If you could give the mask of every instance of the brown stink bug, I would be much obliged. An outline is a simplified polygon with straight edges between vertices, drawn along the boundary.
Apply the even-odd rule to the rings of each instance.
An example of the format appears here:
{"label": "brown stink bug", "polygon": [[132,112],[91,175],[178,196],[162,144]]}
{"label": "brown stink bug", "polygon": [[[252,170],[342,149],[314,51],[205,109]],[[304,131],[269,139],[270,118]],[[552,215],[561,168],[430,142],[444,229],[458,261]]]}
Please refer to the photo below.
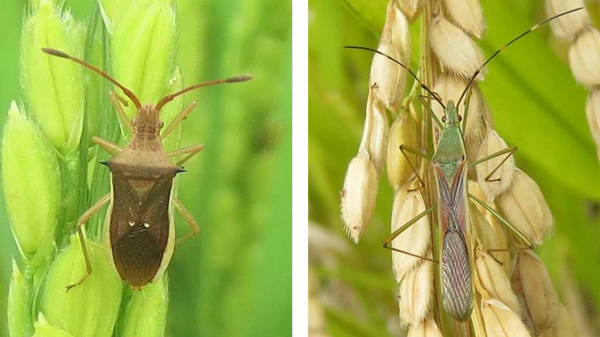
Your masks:
{"label": "brown stink bug", "polygon": [[[204,145],[196,145],[185,147],[165,153],[162,142],[198,104],[194,101],[188,106],[162,131],[164,124],[160,118],[160,110],[167,103],[183,93],[199,88],[218,84],[243,82],[252,79],[248,74],[196,84],[166,96],[155,105],[150,104],[142,105],[136,95],[103,71],[82,60],[55,49],[43,48],[43,51],[51,55],[71,60],[92,70],[116,85],[133,102],[138,112],[132,121],[126,116],[122,104],[127,103],[111,91],[110,97],[122,122],[131,132],[132,136],[128,145],[124,148],[95,136],[93,141],[114,156],[104,164],[109,168],[111,175],[111,192],[103,197],[81,215],[77,223],[78,232],[86,265],[86,274],[77,282],[67,286],[68,290],[84,282],[91,273],[92,269],[81,228],[92,216],[108,203],[109,209],[105,227],[105,241],[117,271],[123,280],[133,288],[138,289],[160,277],[169,264],[175,245],[197,234],[199,230],[197,223],[176,196],[172,195],[173,180],[176,174],[184,171],[181,165],[203,149]],[[175,241],[175,235],[172,206],[178,209],[191,227],[191,233]],[[170,158],[181,156],[186,155],[174,164]]]}

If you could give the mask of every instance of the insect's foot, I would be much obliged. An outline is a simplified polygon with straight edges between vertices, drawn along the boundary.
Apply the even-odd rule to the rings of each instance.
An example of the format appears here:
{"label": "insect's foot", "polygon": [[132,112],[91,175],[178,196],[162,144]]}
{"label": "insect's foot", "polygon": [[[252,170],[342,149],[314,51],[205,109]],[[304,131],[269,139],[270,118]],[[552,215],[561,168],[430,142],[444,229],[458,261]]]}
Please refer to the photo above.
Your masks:
{"label": "insect's foot", "polygon": [[501,266],[503,266],[503,262],[502,262],[498,259],[488,250],[488,255],[496,262]]}
{"label": "insect's foot", "polygon": [[67,293],[72,289],[80,285],[89,277],[90,273],[84,275],[80,280],[75,283],[71,284],[66,286],[66,291]]}
{"label": "insect's foot", "polygon": [[408,189],[407,192],[415,192],[425,187],[423,186],[425,185],[421,185],[417,187],[412,189]]}
{"label": "insect's foot", "polygon": [[79,285],[81,284],[79,283],[74,283],[76,284],[71,284],[66,286],[65,289],[66,287],[66,289],[67,294],[70,290]]}

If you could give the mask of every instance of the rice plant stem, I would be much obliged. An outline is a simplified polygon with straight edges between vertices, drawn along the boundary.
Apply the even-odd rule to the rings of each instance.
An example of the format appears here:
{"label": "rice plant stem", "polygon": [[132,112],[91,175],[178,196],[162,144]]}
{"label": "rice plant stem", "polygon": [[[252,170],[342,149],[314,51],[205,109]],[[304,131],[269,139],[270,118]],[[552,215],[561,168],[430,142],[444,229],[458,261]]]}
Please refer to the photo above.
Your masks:
{"label": "rice plant stem", "polygon": [[[431,48],[430,48],[428,39],[422,39],[421,48],[421,64],[423,77],[422,80],[428,87],[432,87],[435,69],[435,62]],[[421,148],[428,153],[432,153],[433,149],[433,144],[427,140],[433,139],[433,134],[432,121],[427,114],[423,113],[421,127]],[[435,193],[433,175],[430,166],[422,163],[423,172],[428,183],[425,185],[425,198],[426,206],[430,207],[437,202],[434,197]],[[434,295],[434,318],[437,323],[443,335],[446,335],[444,325],[442,321],[441,308],[438,295],[440,287],[438,277],[434,276],[433,280],[435,292]],[[425,10],[421,28],[421,36],[425,37],[429,35],[434,6],[432,2],[428,1],[425,6]],[[437,216],[430,216],[430,227],[432,250],[434,260],[440,260],[440,256],[436,240],[437,220]]]}

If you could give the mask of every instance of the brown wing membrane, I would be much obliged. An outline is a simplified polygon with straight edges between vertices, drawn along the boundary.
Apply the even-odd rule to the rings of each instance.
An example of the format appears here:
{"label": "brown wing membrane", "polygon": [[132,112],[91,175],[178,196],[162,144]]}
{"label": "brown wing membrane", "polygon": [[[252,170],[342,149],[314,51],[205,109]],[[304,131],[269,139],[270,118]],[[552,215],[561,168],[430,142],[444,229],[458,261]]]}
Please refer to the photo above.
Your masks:
{"label": "brown wing membrane", "polygon": [[133,287],[140,287],[151,281],[160,267],[169,236],[169,203],[173,177],[178,172],[171,170],[161,170],[164,172],[150,172],[146,180],[139,176],[133,177],[124,175],[117,165],[110,165],[113,176],[114,201],[110,223],[110,238],[114,262],[118,272],[123,279]]}
{"label": "brown wing membrane", "polygon": [[439,166],[435,166],[440,195],[440,202],[445,206],[440,208],[439,212],[442,235],[441,261],[440,265],[441,271],[443,305],[447,313],[454,319],[460,321],[465,321],[469,319],[473,306],[473,298],[471,274],[468,246],[465,238],[467,230],[466,217],[467,210],[465,202],[465,190],[466,162],[464,161],[457,165],[449,182],[443,170]]}
{"label": "brown wing membrane", "polygon": [[469,257],[465,240],[461,233],[450,228],[443,237],[442,258],[441,270],[442,274],[442,282],[443,304],[446,311],[453,319],[460,321],[466,321],[470,316],[472,309],[473,298],[470,266],[469,261]]}

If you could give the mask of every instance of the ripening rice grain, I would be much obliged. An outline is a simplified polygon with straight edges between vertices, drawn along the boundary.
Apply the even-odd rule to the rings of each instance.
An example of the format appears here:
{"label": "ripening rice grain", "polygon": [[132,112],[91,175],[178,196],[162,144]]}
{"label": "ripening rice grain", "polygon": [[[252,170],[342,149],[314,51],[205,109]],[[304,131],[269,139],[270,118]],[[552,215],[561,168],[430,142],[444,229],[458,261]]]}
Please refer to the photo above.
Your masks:
{"label": "ripening rice grain", "polygon": [[[435,54],[444,68],[464,78],[470,78],[479,67],[483,64],[484,60],[483,54],[479,48],[471,39],[467,34],[444,18],[439,17],[432,27],[429,35],[432,48]],[[477,80],[483,80],[483,75],[479,74]]]}
{"label": "ripening rice grain", "polygon": [[[400,317],[401,321],[412,324],[416,324],[424,320],[429,308],[434,287],[433,278],[434,269],[433,268],[433,262],[424,260],[420,264],[418,268],[414,269],[407,274],[402,281],[399,292],[399,297]],[[432,257],[431,248],[427,255],[428,259]]]}
{"label": "ripening rice grain", "polygon": [[[386,108],[392,111],[396,111],[402,102],[406,85],[407,70],[401,67],[387,58],[378,54],[374,54],[370,76],[370,87],[377,100],[383,104]],[[406,65],[410,62],[410,33],[407,20],[403,13],[395,6],[393,2],[389,2],[387,14],[386,23],[384,27],[379,45],[378,50]]]}
{"label": "ripening rice grain", "polygon": [[482,313],[487,337],[529,337],[530,335],[525,326],[521,321],[518,315],[500,301],[496,300],[487,300],[482,302]]}
{"label": "ripening rice grain", "polygon": [[590,87],[596,86],[600,85],[600,32],[593,28],[589,28],[580,34],[571,46],[569,53],[569,62],[573,73],[578,82]]}
{"label": "ripening rice grain", "polygon": [[508,190],[497,198],[497,204],[509,222],[525,235],[529,240],[536,244],[540,244],[543,239],[552,229],[554,222],[551,212],[538,186],[532,179],[519,169],[515,169],[512,183]]}
{"label": "ripening rice grain", "polygon": [[[559,37],[565,39],[572,39],[582,30],[590,25],[590,19],[586,10],[581,10],[558,18],[549,22],[550,25],[554,34]],[[584,6],[584,0],[546,0],[546,12],[549,18],[569,10]]]}
{"label": "ripening rice grain", "polygon": [[397,3],[398,7],[400,8],[407,18],[408,21],[410,22],[414,21],[419,14],[423,6],[421,5],[425,2],[422,0],[398,0]]}
{"label": "ripening rice grain", "polygon": [[409,159],[416,166],[416,155],[407,152],[408,159],[403,155],[400,149],[401,144],[414,148],[418,148],[417,126],[413,117],[408,113],[400,113],[397,117],[391,127],[389,136],[387,160],[387,173],[390,184],[395,190],[399,190],[404,183],[414,174],[408,161]]}
{"label": "ripening rice grain", "polygon": [[478,290],[484,300],[491,299],[497,299],[510,308],[513,312],[518,314],[520,312],[518,299],[512,290],[510,283],[502,268],[494,259],[487,255],[483,254],[479,254],[476,259],[476,269],[479,280]]}
{"label": "ripening rice grain", "polygon": [[342,200],[341,204],[342,212],[342,217],[344,221],[346,231],[355,242],[358,242],[361,234],[366,227],[374,211],[378,186],[377,176],[377,172],[366,151],[361,151],[350,163],[347,172],[342,193]]}
{"label": "ripening rice grain", "polygon": [[[426,210],[425,203],[420,191],[407,191],[412,185],[412,181],[408,181],[396,194],[393,205],[391,230],[394,232],[416,216]],[[402,250],[420,256],[424,256],[427,248],[430,244],[430,229],[428,217],[426,216],[415,223],[393,240],[391,246],[396,249]],[[418,265],[422,259],[398,252],[392,252],[393,267],[397,283],[401,281],[407,273]]]}
{"label": "ripening rice grain", "polygon": [[[479,185],[486,195],[488,200],[493,200],[499,195],[508,189],[512,181],[515,168],[515,163],[514,158],[509,152],[480,163],[476,166],[477,178]],[[493,130],[489,130],[485,138],[479,148],[477,159],[479,160],[508,148],[506,142],[499,136],[497,132]]]}
{"label": "ripening rice grain", "polygon": [[560,305],[557,294],[547,270],[542,261],[531,251],[520,251],[517,256],[515,261],[513,273],[511,277],[511,283],[512,287],[520,301],[522,310],[530,323],[533,331],[538,332],[551,328],[558,320],[558,316],[560,311]]}
{"label": "ripening rice grain", "polygon": [[450,20],[454,22],[459,27],[469,34],[478,38],[482,38],[485,28],[485,22],[483,16],[483,12],[479,0],[444,0],[445,9],[449,15]]}
{"label": "ripening rice grain", "polygon": [[433,318],[429,317],[424,321],[411,327],[408,333],[407,337],[443,337],[442,333],[439,329]]}
{"label": "ripening rice grain", "polygon": [[589,125],[590,125],[591,133],[595,140],[600,147],[600,90],[593,90],[589,95],[587,101],[586,108],[586,112]]}
{"label": "ripening rice grain", "polygon": [[388,117],[384,107],[374,99],[372,92],[368,98],[366,116],[362,140],[358,151],[365,150],[369,153],[370,159],[373,163],[377,171],[377,177],[381,176],[387,153],[387,149],[389,129]]}

